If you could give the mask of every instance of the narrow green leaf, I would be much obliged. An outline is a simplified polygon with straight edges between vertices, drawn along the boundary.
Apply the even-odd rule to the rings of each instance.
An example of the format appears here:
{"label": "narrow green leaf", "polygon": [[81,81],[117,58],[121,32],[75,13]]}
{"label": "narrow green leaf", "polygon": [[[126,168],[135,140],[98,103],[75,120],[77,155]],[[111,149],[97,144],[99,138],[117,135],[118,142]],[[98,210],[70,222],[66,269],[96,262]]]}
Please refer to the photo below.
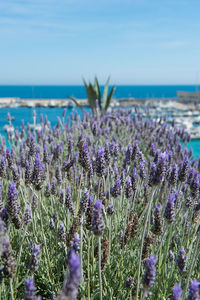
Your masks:
{"label": "narrow green leaf", "polygon": [[109,76],[106,82],[104,87],[103,98],[103,104],[104,108],[105,108],[108,91],[109,84],[110,78],[110,76]]}
{"label": "narrow green leaf", "polygon": [[69,96],[68,98],[74,102],[83,112],[84,110],[80,104],[78,103],[77,99],[73,98],[75,97]]}
{"label": "narrow green leaf", "polygon": [[89,83],[87,90],[88,99],[89,107],[90,105],[91,109],[94,109],[96,107],[96,103],[97,95],[95,89],[91,83]]}
{"label": "narrow green leaf", "polygon": [[100,110],[102,109],[102,105],[101,94],[100,88],[97,77],[95,75],[95,86],[97,94],[98,97],[97,97]]}
{"label": "narrow green leaf", "polygon": [[114,92],[116,87],[114,86],[113,86],[106,100],[105,109],[106,110],[107,110],[111,102],[112,98]]}

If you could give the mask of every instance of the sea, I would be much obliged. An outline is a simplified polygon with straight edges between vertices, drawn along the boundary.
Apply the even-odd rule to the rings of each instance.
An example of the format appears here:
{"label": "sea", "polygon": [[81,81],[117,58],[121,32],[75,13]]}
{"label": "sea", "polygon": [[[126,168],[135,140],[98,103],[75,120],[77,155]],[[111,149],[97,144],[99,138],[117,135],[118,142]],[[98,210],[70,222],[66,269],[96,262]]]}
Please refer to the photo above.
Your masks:
{"label": "sea", "polygon": [[[78,99],[84,99],[87,97],[85,87],[82,85],[67,85],[65,86],[51,85],[0,85],[0,98],[5,97],[16,97],[24,99],[65,99],[72,96]],[[131,97],[138,98],[173,98],[177,97],[177,91],[190,91],[194,92],[198,90],[197,85],[117,85],[114,94],[114,99]],[[57,122],[57,116],[61,117],[64,108],[36,107],[37,108],[23,107],[18,107],[14,108],[0,108],[0,133],[3,137],[7,135],[3,128],[5,124],[8,124],[7,119],[7,113],[9,112],[16,119],[12,122],[15,127],[19,127],[22,119],[24,120],[25,124],[32,122],[33,111],[36,110],[37,120],[39,122],[41,113],[43,116],[47,115],[53,127]],[[194,159],[200,157],[200,140],[192,140],[187,146],[188,149],[192,147]],[[72,111],[77,110],[81,115],[81,111],[77,108],[68,108],[66,114],[69,115]],[[103,86],[101,86],[101,91],[103,94]]]}

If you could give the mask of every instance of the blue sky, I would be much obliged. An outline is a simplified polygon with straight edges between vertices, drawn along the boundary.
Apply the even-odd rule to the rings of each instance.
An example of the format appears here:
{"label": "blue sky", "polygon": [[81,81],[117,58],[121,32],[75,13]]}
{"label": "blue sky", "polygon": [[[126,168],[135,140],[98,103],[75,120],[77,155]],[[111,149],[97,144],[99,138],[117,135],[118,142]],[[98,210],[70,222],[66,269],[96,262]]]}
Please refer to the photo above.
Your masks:
{"label": "blue sky", "polygon": [[95,74],[103,84],[107,77],[111,75],[111,83],[120,84],[193,84],[200,83],[200,20],[199,16],[200,6],[200,0],[83,0],[0,0],[0,84],[82,84],[82,77],[92,80]]}

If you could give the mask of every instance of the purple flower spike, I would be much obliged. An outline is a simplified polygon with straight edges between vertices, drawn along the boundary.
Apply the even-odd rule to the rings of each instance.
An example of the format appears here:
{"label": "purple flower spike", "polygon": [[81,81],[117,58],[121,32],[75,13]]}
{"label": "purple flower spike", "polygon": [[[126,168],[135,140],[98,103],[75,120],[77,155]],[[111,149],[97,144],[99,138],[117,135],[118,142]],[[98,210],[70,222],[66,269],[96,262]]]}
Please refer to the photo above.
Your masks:
{"label": "purple flower spike", "polygon": [[92,229],[91,229],[94,233],[94,234],[98,236],[103,234],[105,227],[102,215],[102,210],[103,206],[101,201],[99,200],[98,199],[94,205],[92,221]]}
{"label": "purple flower spike", "polygon": [[191,285],[189,287],[189,294],[187,300],[198,300],[199,298],[199,292],[200,282],[199,282],[196,280],[191,280]]}
{"label": "purple flower spike", "polygon": [[134,285],[134,278],[132,277],[130,277],[126,279],[125,283],[125,287],[128,289],[132,289]]}
{"label": "purple flower spike", "polygon": [[35,292],[36,290],[33,279],[31,278],[27,279],[26,282],[25,289],[24,300],[39,300],[42,298],[39,296],[40,297],[36,296],[35,297]]}
{"label": "purple flower spike", "polygon": [[121,193],[121,180],[119,179],[117,179],[115,184],[111,189],[111,193],[113,197],[117,198]]}
{"label": "purple flower spike", "polygon": [[20,213],[20,207],[18,201],[18,193],[16,188],[16,184],[13,182],[11,182],[9,186],[7,197],[7,211],[10,216],[12,221],[15,226],[16,229],[19,229],[21,226],[21,222],[19,217]]}
{"label": "purple flower spike", "polygon": [[74,250],[73,249],[70,253],[69,269],[69,273],[65,283],[65,285],[62,291],[58,297],[58,300],[67,299],[76,299],[77,294],[78,292],[78,288],[80,283],[81,277],[81,270],[80,259],[79,255],[76,254]]}
{"label": "purple flower spike", "polygon": [[104,176],[106,168],[105,156],[105,152],[103,147],[99,147],[97,152],[96,163],[96,172],[99,177],[100,177]]}
{"label": "purple flower spike", "polygon": [[169,198],[167,202],[167,204],[165,210],[164,215],[166,218],[168,222],[168,223],[172,223],[174,221],[175,207],[175,201],[176,197],[174,193],[172,193]]}
{"label": "purple flower spike", "polygon": [[186,267],[186,254],[184,248],[182,247],[179,252],[177,260],[177,264],[179,268],[181,274],[182,273],[186,271],[186,269],[185,271]]}
{"label": "purple flower spike", "polygon": [[180,300],[181,298],[182,290],[180,286],[176,283],[173,288],[173,295],[170,300]]}
{"label": "purple flower spike", "polygon": [[37,270],[39,262],[40,254],[40,245],[35,244],[33,249],[32,251],[32,255],[29,265],[29,269],[32,271],[30,272],[35,272]]}
{"label": "purple flower spike", "polygon": [[153,255],[150,256],[152,257],[145,259],[145,271],[142,282],[144,286],[144,289],[147,290],[153,286],[155,279],[156,273],[156,269],[155,265],[157,260],[157,257]]}

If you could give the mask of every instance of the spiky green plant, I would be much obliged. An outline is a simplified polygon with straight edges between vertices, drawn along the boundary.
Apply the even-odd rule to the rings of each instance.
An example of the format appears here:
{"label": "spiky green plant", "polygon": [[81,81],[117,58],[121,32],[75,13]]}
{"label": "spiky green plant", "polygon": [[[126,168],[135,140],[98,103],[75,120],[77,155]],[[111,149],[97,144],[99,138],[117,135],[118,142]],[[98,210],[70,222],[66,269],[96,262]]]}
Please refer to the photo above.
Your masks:
{"label": "spiky green plant", "polygon": [[[92,110],[94,110],[96,106],[96,101],[98,101],[98,106],[101,111],[107,110],[112,100],[113,94],[115,90],[115,86],[112,87],[109,93],[108,94],[109,84],[110,77],[108,77],[104,87],[103,97],[101,96],[101,92],[98,80],[96,76],[95,75],[94,83],[93,85],[90,81],[88,85],[84,79],[83,78],[83,82],[86,89],[88,101],[88,104]],[[81,107],[77,100],[73,97],[71,95],[69,98],[73,101],[74,101],[77,106]]]}

